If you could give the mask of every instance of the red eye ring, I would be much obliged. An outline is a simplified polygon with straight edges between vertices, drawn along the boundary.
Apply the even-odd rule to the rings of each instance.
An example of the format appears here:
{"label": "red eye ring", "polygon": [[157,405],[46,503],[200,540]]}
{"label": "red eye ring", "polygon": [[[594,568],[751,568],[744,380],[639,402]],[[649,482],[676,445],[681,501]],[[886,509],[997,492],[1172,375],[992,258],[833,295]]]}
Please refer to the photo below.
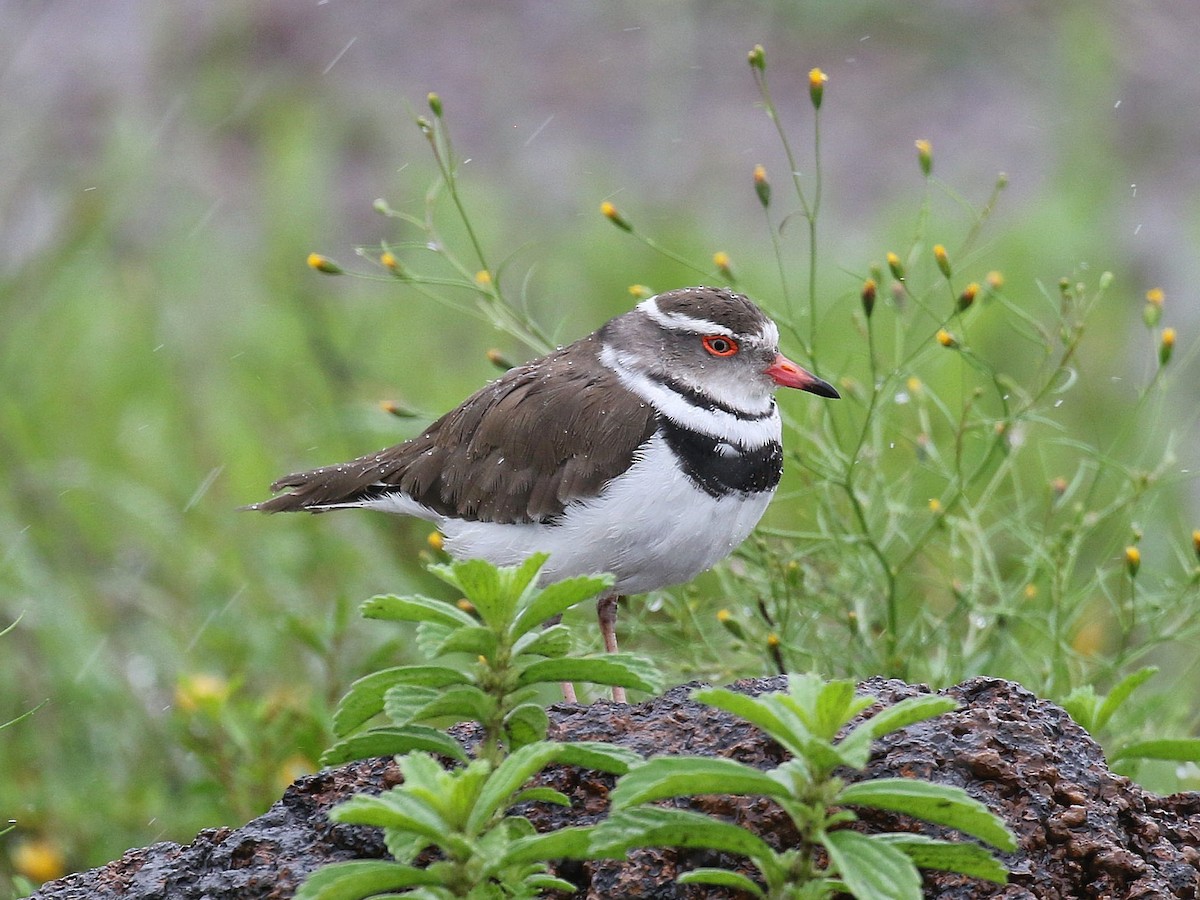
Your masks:
{"label": "red eye ring", "polygon": [[729,357],[736,354],[739,350],[739,345],[735,339],[722,335],[710,335],[702,338],[702,343],[706,351],[712,355],[718,357]]}

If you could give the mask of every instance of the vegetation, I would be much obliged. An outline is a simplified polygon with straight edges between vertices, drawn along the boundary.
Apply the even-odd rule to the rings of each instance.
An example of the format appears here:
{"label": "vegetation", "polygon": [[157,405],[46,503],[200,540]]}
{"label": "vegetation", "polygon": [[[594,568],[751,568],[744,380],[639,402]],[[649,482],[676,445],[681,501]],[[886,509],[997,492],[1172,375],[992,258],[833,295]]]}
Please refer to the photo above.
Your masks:
{"label": "vegetation", "polygon": [[[683,588],[638,599],[622,612],[623,645],[670,662],[666,683],[797,670],[850,678],[882,673],[942,686],[978,672],[1013,678],[1069,708],[1130,772],[1161,790],[1196,786],[1195,735],[1199,523],[1184,499],[1192,476],[1196,345],[1155,277],[1131,269],[1091,210],[1100,204],[1095,133],[1073,135],[1063,151],[1079,175],[1006,221],[1004,179],[951,187],[939,175],[956,151],[919,133],[875,133],[872,152],[919,141],[908,168],[889,177],[912,186],[908,208],[863,206],[870,236],[852,235],[821,156],[831,123],[853,119],[843,84],[777,70],[763,54],[749,69],[784,150],[746,138],[760,159],[727,161],[725,169],[765,228],[756,235],[699,191],[659,209],[632,191],[610,196],[604,210],[547,236],[502,187],[478,176],[448,137],[454,100],[425,109],[396,187],[378,179],[379,243],[352,261],[329,232],[338,159],[353,149],[351,122],[268,89],[233,127],[261,161],[262,239],[248,244],[242,229],[205,229],[212,200],[187,196],[187,213],[171,221],[142,177],[156,150],[148,128],[115,127],[92,179],[105,190],[76,191],[65,229],[0,279],[5,321],[0,384],[0,629],[17,622],[0,641],[0,722],[37,710],[1,732],[0,822],[16,822],[0,839],[0,896],[18,895],[43,877],[104,862],[129,847],[249,819],[336,741],[335,702],[364,673],[413,661],[422,648],[363,627],[352,613],[364,596],[446,591],[421,565],[439,557],[420,526],[362,514],[273,520],[233,512],[283,471],[348,457],[407,437],[486,378],[486,350],[500,364],[587,330],[629,305],[629,295],[706,281],[734,284],[768,307],[784,328],[785,348],[844,389],[839,405],[787,398],[789,467],[767,523],[729,564]],[[341,269],[372,277],[323,279],[302,265],[314,245]],[[607,198],[582,176],[569,189],[591,209]],[[207,74],[206,89],[228,91],[219,59]]]}

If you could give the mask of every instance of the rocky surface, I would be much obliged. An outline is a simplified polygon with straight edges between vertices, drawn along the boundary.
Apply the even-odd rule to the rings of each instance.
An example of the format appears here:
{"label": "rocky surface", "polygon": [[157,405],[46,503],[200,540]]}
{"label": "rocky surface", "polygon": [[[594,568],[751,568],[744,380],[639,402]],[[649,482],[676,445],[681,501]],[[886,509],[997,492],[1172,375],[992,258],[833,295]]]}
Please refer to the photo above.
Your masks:
{"label": "rocky surface", "polygon": [[[1009,682],[978,677],[945,691],[962,705],[958,711],[909,727],[880,741],[866,775],[918,777],[960,786],[1002,816],[1018,836],[1019,850],[1003,857],[1012,874],[1006,887],[940,873],[926,873],[927,898],[1200,898],[1200,792],[1158,798],[1107,769],[1099,746],[1061,710]],[[267,813],[241,828],[205,830],[189,845],[162,843],[131,851],[106,866],[49,883],[33,896],[39,900],[151,900],[250,900],[291,897],[307,873],[329,861],[385,856],[377,830],[329,824],[327,810],[355,792],[383,790],[396,782],[396,768],[389,759],[375,759],[337,768],[297,781]],[[552,738],[609,741],[646,754],[672,752],[727,756],[764,768],[783,760],[783,750],[749,725],[690,701],[687,686],[635,707],[599,702],[589,706],[558,705],[551,710]],[[564,864],[558,873],[579,886],[576,898],[665,898],[729,896],[716,890],[673,885],[675,875],[692,867],[735,862],[692,851],[659,850],[636,853],[624,860]],[[572,797],[571,809],[537,806],[527,813],[538,829],[593,822],[604,815],[613,778],[584,770],[558,766],[547,771],[541,780]],[[725,797],[698,798],[693,806],[743,823],[784,847],[794,837],[787,819],[771,802]],[[875,678],[860,687],[888,705],[928,689]],[[862,818],[867,829],[917,829],[913,821],[866,810]],[[782,688],[780,678],[741,682],[737,687],[753,694]],[[925,828],[930,835],[945,835],[945,829]]]}

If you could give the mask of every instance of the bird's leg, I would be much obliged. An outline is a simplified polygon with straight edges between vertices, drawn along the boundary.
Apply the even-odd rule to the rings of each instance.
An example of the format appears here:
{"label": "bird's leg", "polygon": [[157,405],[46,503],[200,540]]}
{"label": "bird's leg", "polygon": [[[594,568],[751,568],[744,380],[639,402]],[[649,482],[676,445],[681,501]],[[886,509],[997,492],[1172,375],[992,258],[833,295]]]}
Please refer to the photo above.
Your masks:
{"label": "bird's leg", "polygon": [[[613,653],[618,652],[618,646],[615,632],[618,604],[620,597],[615,594],[605,594],[597,601],[597,614],[606,652]],[[627,702],[625,688],[618,686],[613,686],[613,701],[621,703]]]}
{"label": "bird's leg", "polygon": [[[564,702],[573,703],[578,703],[576,692],[573,683],[565,681],[560,683],[561,690],[563,695]],[[552,617],[543,624],[543,628],[547,628],[560,623],[562,619],[561,613]]]}

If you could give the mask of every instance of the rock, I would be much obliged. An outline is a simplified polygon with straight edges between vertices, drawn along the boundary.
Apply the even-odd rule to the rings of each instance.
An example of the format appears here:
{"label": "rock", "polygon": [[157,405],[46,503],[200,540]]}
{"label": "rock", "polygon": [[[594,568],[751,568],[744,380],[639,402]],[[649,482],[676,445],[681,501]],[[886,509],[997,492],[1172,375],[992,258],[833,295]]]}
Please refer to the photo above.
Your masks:
{"label": "rock", "polygon": [[[870,777],[905,776],[958,785],[999,814],[1018,835],[1019,850],[1002,858],[1012,874],[1006,887],[941,873],[925,873],[925,896],[933,898],[1176,898],[1200,900],[1200,792],[1158,797],[1107,769],[1099,746],[1059,708],[1002,679],[976,678],[942,692],[959,701],[961,709],[890,735],[879,741],[866,774]],[[241,828],[205,830],[189,845],[162,843],[131,851],[108,865],[49,883],[32,896],[38,900],[262,900],[291,897],[307,874],[329,861],[386,856],[378,830],[331,824],[325,815],[332,806],[356,792],[384,790],[397,782],[393,761],[375,758],[299,779],[267,813]],[[551,709],[551,738],[608,741],[646,754],[670,752],[726,756],[766,769],[785,759],[783,750],[748,724],[689,701],[690,685],[634,707],[600,701],[589,706],[557,705]],[[673,885],[676,874],[699,865],[735,865],[734,859],[713,854],[668,849],[633,853],[625,860],[563,863],[557,873],[579,886],[576,898],[693,898],[731,896],[717,889]],[[552,767],[540,780],[572,797],[571,809],[535,804],[525,811],[538,830],[594,822],[604,816],[612,777],[569,767]],[[747,825],[780,847],[795,839],[789,820],[770,801],[702,796],[690,805]],[[949,836],[946,830],[868,809],[860,814],[866,830],[918,830],[934,836]],[[887,704],[930,691],[894,680],[872,679],[859,687]],[[783,688],[782,678],[741,681],[736,688],[754,694]]]}

